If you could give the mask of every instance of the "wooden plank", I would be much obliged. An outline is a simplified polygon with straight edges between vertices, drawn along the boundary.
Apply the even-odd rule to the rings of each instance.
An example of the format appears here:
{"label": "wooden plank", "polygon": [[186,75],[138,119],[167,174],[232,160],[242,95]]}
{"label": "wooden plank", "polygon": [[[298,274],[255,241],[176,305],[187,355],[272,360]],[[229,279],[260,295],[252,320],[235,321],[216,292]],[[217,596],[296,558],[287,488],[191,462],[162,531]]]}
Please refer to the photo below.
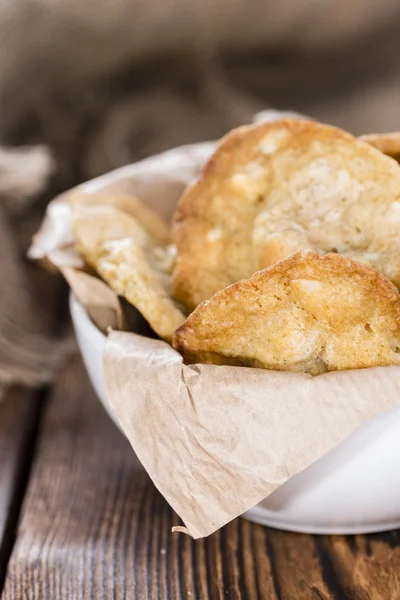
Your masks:
{"label": "wooden plank", "polygon": [[[252,563],[250,527],[262,532],[262,528],[238,520],[208,539],[195,542],[186,536],[171,533],[171,527],[180,522],[155,489],[135,457],[128,443],[109,420],[91,390],[79,359],[75,357],[63,372],[48,405],[44,420],[36,458],[23,508],[19,535],[10,560],[3,598],[95,598],[227,598],[242,598],[244,588],[249,589],[246,597],[276,599],[272,586],[266,581],[268,593],[259,595],[255,586],[263,585],[263,574],[256,580],[256,565]],[[240,535],[248,540],[245,561],[253,564],[253,574],[245,572],[245,565],[239,557]],[[259,563],[262,572],[269,557],[265,556]]]}
{"label": "wooden plank", "polygon": [[325,537],[318,540],[319,551],[339,594],[352,600],[396,600],[400,598],[400,536],[398,531],[375,535],[361,536],[347,536]]}
{"label": "wooden plank", "polygon": [[322,564],[316,550],[313,536],[270,530],[267,534],[267,543],[274,567],[277,587],[281,596],[285,598],[296,598],[296,600],[307,600],[311,598],[317,600],[330,600],[334,596],[323,576]]}
{"label": "wooden plank", "polygon": [[170,576],[169,559],[179,536],[169,535],[170,526],[179,522],[157,493],[135,458],[128,443],[110,421],[92,392],[79,359],[75,357],[62,373],[45,415],[38,452],[22,514],[19,536],[11,557],[3,597],[8,598],[48,598],[102,598],[104,590],[113,590],[116,598],[152,598],[156,590],[175,589],[168,580]]}
{"label": "wooden plank", "polygon": [[[0,454],[1,458],[0,481],[0,590],[2,590],[8,561],[15,539],[19,515],[23,498],[27,485],[43,408],[45,403],[47,390],[43,388],[35,391],[14,387],[6,393],[0,404]],[[33,293],[32,301],[37,300],[37,305],[41,307],[41,312],[37,323],[31,324],[43,333],[50,335],[58,332],[63,322],[61,314],[66,314],[66,289],[60,277],[52,277],[42,271],[37,265],[26,263],[26,286],[30,285]]]}
{"label": "wooden plank", "polygon": [[0,454],[1,458],[0,481],[0,539],[3,535],[13,492],[13,487],[17,470],[20,451],[23,442],[24,434],[24,429],[30,409],[29,404],[30,399],[28,393],[21,390],[13,389],[0,404]]}
{"label": "wooden plank", "polygon": [[79,358],[75,356],[63,371],[47,406],[29,486],[23,507],[19,533],[9,564],[2,600],[114,599],[159,600],[221,600],[227,598],[242,600],[374,600],[398,598],[399,552],[396,535],[349,538],[316,537],[275,531],[238,519],[207,539],[194,542],[187,536],[170,533],[179,520],[155,489],[134,456],[128,443],[110,421],[91,390]]}
{"label": "wooden plank", "polygon": [[25,483],[29,470],[30,458],[34,448],[34,443],[40,410],[41,399],[38,395],[19,388],[14,388],[8,392],[0,404],[0,454],[1,458],[0,481],[0,585],[2,585],[6,570],[7,563],[15,535],[15,528],[23,496]]}

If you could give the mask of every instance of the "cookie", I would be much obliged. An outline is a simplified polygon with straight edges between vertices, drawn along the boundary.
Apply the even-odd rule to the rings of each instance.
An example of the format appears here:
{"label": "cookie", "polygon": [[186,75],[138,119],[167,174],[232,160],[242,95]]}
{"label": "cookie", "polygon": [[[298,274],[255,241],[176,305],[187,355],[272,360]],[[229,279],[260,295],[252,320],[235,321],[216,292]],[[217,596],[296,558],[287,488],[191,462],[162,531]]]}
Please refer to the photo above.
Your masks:
{"label": "cookie", "polygon": [[99,246],[96,259],[96,270],[104,281],[120,296],[125,297],[132,305],[136,307],[157,334],[166,341],[171,341],[173,331],[184,322],[185,316],[171,297],[171,278],[160,267],[159,256],[146,252],[131,238],[117,240],[105,242]]}
{"label": "cookie", "polygon": [[336,254],[319,255],[308,252],[297,254],[255,274],[249,279],[240,281],[218,292],[210,299],[201,303],[173,335],[173,346],[182,353],[187,362],[192,362],[236,365],[278,370],[303,372],[315,375],[328,371],[400,364],[400,294],[389,280],[372,268]]}
{"label": "cookie", "polygon": [[177,247],[177,259],[174,275],[175,295],[191,310],[219,290],[299,251],[313,250],[319,254],[336,252],[369,264],[380,270],[396,284],[400,285],[400,169],[396,162],[368,144],[337,128],[308,120],[285,119],[237,129],[226,136],[206,166],[200,179],[185,191],[179,202],[174,219],[174,237]]}
{"label": "cookie", "polygon": [[126,298],[142,315],[157,334],[165,340],[170,341],[174,330],[184,321],[185,317],[173,297],[171,272],[175,258],[175,249],[172,245],[158,246],[150,233],[132,216],[110,206],[96,206],[74,207],[72,224],[77,250],[82,254],[86,261],[117,294]]}
{"label": "cookie", "polygon": [[114,208],[135,218],[139,223],[148,233],[156,243],[161,245],[170,243],[170,234],[168,225],[157,213],[137,198],[128,194],[107,192],[99,193],[84,193],[78,189],[72,191],[68,196],[69,203],[73,211],[86,208],[101,207],[109,207]]}
{"label": "cookie", "polygon": [[393,158],[399,162],[400,160],[400,132],[390,132],[392,133],[374,134],[369,134],[363,135],[357,138],[373,146],[379,150],[383,153]]}
{"label": "cookie", "polygon": [[137,219],[111,206],[86,205],[84,206],[75,206],[72,210],[72,230],[77,251],[84,256],[85,260],[90,266],[95,267],[99,245],[105,241],[122,239],[128,237],[133,238],[140,247],[145,249],[155,247],[155,242],[143,226],[139,223]]}

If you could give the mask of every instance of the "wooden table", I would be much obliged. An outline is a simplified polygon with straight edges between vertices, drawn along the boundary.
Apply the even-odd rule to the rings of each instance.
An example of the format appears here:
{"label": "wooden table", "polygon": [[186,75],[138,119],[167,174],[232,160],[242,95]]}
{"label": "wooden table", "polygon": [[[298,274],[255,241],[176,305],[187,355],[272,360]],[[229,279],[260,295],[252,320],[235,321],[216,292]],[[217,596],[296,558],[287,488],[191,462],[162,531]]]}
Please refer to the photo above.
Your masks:
{"label": "wooden table", "polygon": [[[398,531],[378,535],[337,537],[293,534],[269,529],[238,519],[207,539],[195,541],[186,536],[169,532],[179,520],[157,491],[135,458],[129,445],[110,420],[97,400],[89,384],[79,356],[75,355],[66,364],[53,387],[36,392],[14,389],[0,407],[0,448],[1,458],[0,485],[0,580],[3,599],[67,600],[134,599],[173,599],[326,600],[400,600],[400,536]],[[61,314],[65,313],[65,290],[62,286],[54,304],[58,307],[52,328],[60,330]],[[46,275],[45,286],[51,285]]]}

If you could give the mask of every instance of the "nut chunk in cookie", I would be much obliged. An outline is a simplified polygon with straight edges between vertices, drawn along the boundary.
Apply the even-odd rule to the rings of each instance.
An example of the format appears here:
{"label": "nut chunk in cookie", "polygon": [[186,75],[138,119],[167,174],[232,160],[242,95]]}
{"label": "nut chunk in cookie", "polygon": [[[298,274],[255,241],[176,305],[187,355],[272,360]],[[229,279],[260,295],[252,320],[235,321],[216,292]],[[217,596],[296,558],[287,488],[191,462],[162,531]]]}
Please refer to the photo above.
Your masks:
{"label": "nut chunk in cookie", "polygon": [[400,364],[400,296],[394,285],[380,273],[370,267],[336,254],[319,255],[308,252],[298,254],[254,274],[250,279],[240,281],[215,294],[211,299],[200,304],[173,336],[173,346],[182,353],[187,362],[197,362],[257,367],[269,369],[303,372],[315,375],[328,371]]}

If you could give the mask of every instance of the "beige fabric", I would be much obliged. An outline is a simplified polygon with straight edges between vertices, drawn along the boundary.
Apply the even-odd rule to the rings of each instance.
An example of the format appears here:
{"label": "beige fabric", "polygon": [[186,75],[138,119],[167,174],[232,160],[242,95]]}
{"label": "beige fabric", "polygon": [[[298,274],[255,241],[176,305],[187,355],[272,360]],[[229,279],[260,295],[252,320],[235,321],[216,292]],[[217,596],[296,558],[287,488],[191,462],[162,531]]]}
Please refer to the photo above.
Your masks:
{"label": "beige fabric", "polygon": [[[37,198],[40,191],[46,190],[45,197],[111,169],[172,146],[218,137],[237,124],[248,122],[255,112],[269,106],[295,110],[348,129],[355,134],[399,129],[398,100],[400,85],[398,54],[400,49],[399,21],[400,6],[396,0],[320,0],[282,0],[277,3],[270,0],[146,0],[2,0],[0,8],[0,145],[43,144],[28,160],[0,148],[1,264],[2,291],[0,295],[0,386],[15,380],[33,384],[49,379],[61,359],[52,342],[47,342],[36,323],[37,313],[30,298],[22,264],[16,259],[24,253],[34,226],[31,219],[40,212],[27,198]],[[48,185],[51,161],[47,148],[51,149],[56,164],[50,192]]]}
{"label": "beige fabric", "polygon": [[399,24],[400,6],[396,0],[320,0],[284,0],[277,3],[270,0],[162,0],[57,0],[3,0],[0,11],[0,93],[1,113],[0,134],[17,141],[36,135],[54,147],[58,158],[62,160],[63,182],[69,182],[71,177],[88,177],[170,146],[212,137],[250,118],[252,114],[266,105],[297,110],[351,130],[355,134],[396,128],[398,124],[399,64],[396,58],[400,48]]}
{"label": "beige fabric", "polygon": [[34,148],[18,151],[0,148],[0,197],[2,201],[0,205],[0,279],[1,283],[0,306],[0,399],[7,386],[16,383],[32,386],[40,385],[50,381],[66,355],[73,347],[71,341],[62,341],[56,345],[44,328],[44,321],[30,292],[29,280],[24,272],[23,262],[20,257],[16,237],[13,233],[11,213],[26,208],[30,199],[44,189],[53,166],[51,156],[45,148]]}

